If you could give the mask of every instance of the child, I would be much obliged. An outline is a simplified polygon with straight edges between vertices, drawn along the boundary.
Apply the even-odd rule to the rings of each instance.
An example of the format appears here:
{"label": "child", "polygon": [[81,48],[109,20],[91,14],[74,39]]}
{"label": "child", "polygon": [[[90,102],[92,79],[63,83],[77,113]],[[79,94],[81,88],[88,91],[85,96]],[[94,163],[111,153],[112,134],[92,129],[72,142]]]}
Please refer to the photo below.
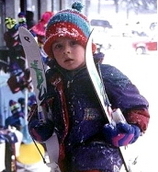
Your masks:
{"label": "child", "polygon": [[[40,142],[44,142],[51,136],[54,131],[57,134],[59,142],[59,165],[62,172],[118,172],[120,169],[123,163],[118,150],[118,147],[134,143],[142,133],[146,131],[149,122],[148,101],[140,94],[138,90],[124,74],[114,67],[106,64],[100,64],[103,80],[107,93],[113,109],[120,108],[127,121],[126,124],[120,122],[115,127],[108,123],[104,116],[93,87],[88,74],[85,63],[85,49],[88,37],[90,33],[90,26],[86,17],[75,9],[80,9],[83,7],[78,3],[73,3],[73,9],[63,10],[54,15],[50,20],[47,26],[46,33],[46,40],[44,44],[44,50],[53,61],[50,69],[46,72],[47,84],[47,96],[42,104],[43,108],[46,113],[46,122],[44,123],[38,120],[38,113],[35,106],[33,107],[29,117],[29,129],[30,133],[34,139]],[[93,43],[92,47],[92,51],[95,52],[95,46]]]}

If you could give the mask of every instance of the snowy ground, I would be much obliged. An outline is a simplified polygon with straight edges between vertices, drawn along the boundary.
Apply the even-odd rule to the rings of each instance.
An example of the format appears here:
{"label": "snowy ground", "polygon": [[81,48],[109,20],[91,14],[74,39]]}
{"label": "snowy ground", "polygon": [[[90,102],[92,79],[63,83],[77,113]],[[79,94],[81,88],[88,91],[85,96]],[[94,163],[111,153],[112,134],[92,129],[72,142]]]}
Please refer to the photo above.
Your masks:
{"label": "snowy ground", "polygon": [[137,86],[142,94],[146,97],[149,102],[150,106],[149,110],[150,110],[151,117],[148,129],[146,133],[139,139],[137,143],[133,145],[126,151],[127,157],[134,157],[138,155],[138,161],[137,165],[133,166],[133,171],[131,172],[148,172],[152,170],[153,171],[157,171],[157,160],[155,157],[158,152],[158,147],[156,144],[158,140],[157,136],[158,126],[157,124],[158,118],[157,112],[158,113],[157,107],[158,101],[157,102],[158,96],[158,83],[157,78],[158,68],[157,63],[158,65],[158,53],[155,53],[151,55],[150,54],[148,55],[136,56],[127,52],[125,54],[121,53],[116,53],[113,56],[114,52],[110,52],[110,51],[106,53],[106,54],[104,62],[115,66],[118,68],[130,78]]}

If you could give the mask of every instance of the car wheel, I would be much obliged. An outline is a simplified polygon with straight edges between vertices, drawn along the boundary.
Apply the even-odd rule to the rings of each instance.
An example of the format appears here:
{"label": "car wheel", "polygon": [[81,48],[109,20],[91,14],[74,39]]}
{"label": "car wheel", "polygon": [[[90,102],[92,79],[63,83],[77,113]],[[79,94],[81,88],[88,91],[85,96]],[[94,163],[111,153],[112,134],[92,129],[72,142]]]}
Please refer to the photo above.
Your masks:
{"label": "car wheel", "polygon": [[146,52],[146,51],[145,47],[137,47],[136,49],[136,53],[139,55],[147,53]]}

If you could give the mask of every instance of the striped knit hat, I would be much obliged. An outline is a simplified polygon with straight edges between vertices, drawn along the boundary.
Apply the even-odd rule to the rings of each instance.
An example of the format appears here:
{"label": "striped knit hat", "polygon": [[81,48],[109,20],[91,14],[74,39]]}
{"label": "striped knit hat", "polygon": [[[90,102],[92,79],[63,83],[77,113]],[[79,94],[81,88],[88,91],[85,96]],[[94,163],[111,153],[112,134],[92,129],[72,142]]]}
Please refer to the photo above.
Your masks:
{"label": "striped knit hat", "polygon": [[[45,51],[49,57],[53,57],[52,48],[51,49],[52,44],[57,38],[64,37],[71,38],[79,42],[79,44],[84,46],[85,48],[86,46],[87,40],[90,33],[90,26],[89,22],[86,17],[79,11],[81,11],[83,7],[81,3],[77,2],[76,2],[72,5],[72,9],[70,9],[62,10],[57,13],[49,20],[46,30],[46,40],[43,47]],[[93,45],[93,51],[95,51],[95,45]]]}

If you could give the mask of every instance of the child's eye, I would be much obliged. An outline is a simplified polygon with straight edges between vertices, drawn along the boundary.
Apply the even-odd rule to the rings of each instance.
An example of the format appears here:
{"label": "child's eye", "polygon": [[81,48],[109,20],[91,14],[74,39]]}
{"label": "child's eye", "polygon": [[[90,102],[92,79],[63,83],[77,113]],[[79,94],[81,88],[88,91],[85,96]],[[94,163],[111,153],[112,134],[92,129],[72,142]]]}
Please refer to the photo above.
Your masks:
{"label": "child's eye", "polygon": [[53,47],[54,50],[57,50],[62,48],[63,47],[62,44],[54,44]]}

